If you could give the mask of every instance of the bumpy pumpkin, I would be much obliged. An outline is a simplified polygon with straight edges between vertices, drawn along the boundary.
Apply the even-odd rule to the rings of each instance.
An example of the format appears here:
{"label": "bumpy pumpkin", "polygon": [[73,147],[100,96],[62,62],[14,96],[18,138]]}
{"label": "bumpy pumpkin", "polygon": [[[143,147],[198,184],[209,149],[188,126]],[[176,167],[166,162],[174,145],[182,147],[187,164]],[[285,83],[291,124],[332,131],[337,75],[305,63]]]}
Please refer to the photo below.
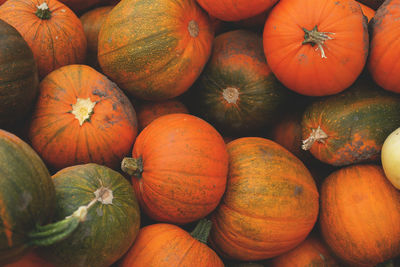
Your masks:
{"label": "bumpy pumpkin", "polygon": [[320,99],[309,105],[303,115],[302,122],[302,127],[303,149],[310,150],[311,154],[321,161],[332,165],[339,166],[347,165],[361,162],[374,161],[378,160],[380,156],[380,152],[384,141],[387,136],[400,125],[400,96],[383,90],[368,79],[360,79],[350,88],[340,94]]}
{"label": "bumpy pumpkin", "polygon": [[245,134],[254,133],[272,124],[276,118],[276,113],[281,112],[288,101],[289,92],[274,76],[266,62],[263,51],[262,36],[253,32],[242,30],[236,30],[219,35],[215,39],[211,58],[198,80],[188,94],[192,94],[193,102],[192,106],[195,114],[209,122],[224,134]]}
{"label": "bumpy pumpkin", "polygon": [[307,236],[317,220],[319,195],[314,181],[310,173],[300,160],[281,146],[274,142],[264,138],[252,137],[245,137],[234,140],[227,145],[229,156],[229,171],[226,192],[218,207],[212,216],[213,226],[210,236],[210,243],[221,255],[238,260],[259,260],[274,257],[292,249],[301,243]]}
{"label": "bumpy pumpkin", "polygon": [[190,234],[177,226],[170,224],[159,223],[147,226],[141,229],[134,244],[121,261],[119,267],[168,267],[173,266],[200,267],[223,267],[224,265],[222,261],[214,251],[206,245],[208,236],[211,226],[210,221],[206,220],[201,220]]}
{"label": "bumpy pumpkin", "polygon": [[21,34],[32,50],[35,60],[37,64],[40,78],[42,78],[55,69],[68,64],[83,63],[86,55],[86,40],[81,22],[79,19],[68,7],[56,0],[9,0],[0,7],[0,18],[16,28]]}
{"label": "bumpy pumpkin", "polygon": [[400,255],[400,225],[396,222],[400,221],[400,192],[394,188],[386,178],[381,167],[377,165],[353,165],[337,170],[324,180],[320,193],[321,200],[320,219],[320,228],[325,241],[336,255],[352,266],[373,266]]}
{"label": "bumpy pumpkin", "polygon": [[139,98],[150,100],[164,100],[172,98],[181,94],[189,88],[198,77],[210,55],[212,43],[214,37],[212,25],[206,13],[196,4],[195,0],[124,0],[117,4],[109,14],[99,33],[98,58],[101,67],[104,73],[130,94]]}
{"label": "bumpy pumpkin", "polygon": [[122,170],[132,175],[132,182],[143,210],[153,219],[160,221],[181,224],[192,222],[204,217],[216,208],[225,190],[228,167],[228,156],[223,138],[212,126],[200,118],[187,114],[169,114],[158,118],[149,124],[138,136],[133,147],[132,158],[125,158],[122,163]]}
{"label": "bumpy pumpkin", "polygon": [[0,56],[0,127],[4,129],[7,126],[11,124],[20,123],[26,116],[29,110],[34,104],[35,97],[37,97],[39,81],[37,67],[31,50],[26,42],[14,27],[1,20],[0,21],[0,47],[1,51]]}
{"label": "bumpy pumpkin", "polygon": [[137,133],[137,121],[135,111],[129,100],[117,86],[106,77],[89,66],[81,65],[68,65],[54,71],[41,81],[39,98],[36,104],[29,130],[29,138],[34,148],[49,166],[58,169],[82,163],[92,162],[105,165],[114,168],[118,168],[121,160],[130,151]]}
{"label": "bumpy pumpkin", "polygon": [[400,34],[397,30],[400,26],[400,11],[398,7],[400,0],[388,0],[381,6],[380,6],[371,22],[371,43],[370,54],[368,62],[368,68],[375,82],[385,89],[393,92],[400,93],[400,77],[396,74],[400,72],[400,67],[397,63],[400,59],[399,53],[395,52],[397,47]]}
{"label": "bumpy pumpkin", "polygon": [[265,56],[272,71],[281,82],[290,89],[302,94],[312,96],[319,96],[336,94],[348,88],[356,79],[363,69],[367,59],[369,39],[368,40],[367,22],[358,3],[353,0],[340,0],[336,1],[328,0],[281,0],[271,11],[266,21],[263,38]]}
{"label": "bumpy pumpkin", "polygon": [[91,163],[83,165],[78,165],[66,168],[53,175],[56,194],[56,211],[55,218],[62,218],[87,202],[89,207],[86,220],[82,222],[75,232],[61,242],[41,249],[40,253],[44,258],[48,259],[57,266],[94,267],[108,267],[117,260],[127,251],[134,241],[139,231],[140,223],[140,212],[136,197],[130,183],[119,173],[107,167]]}
{"label": "bumpy pumpkin", "polygon": [[237,21],[249,18],[259,14],[271,8],[279,0],[254,0],[250,1],[242,0],[197,0],[198,3],[211,15],[219,19],[226,21]]}

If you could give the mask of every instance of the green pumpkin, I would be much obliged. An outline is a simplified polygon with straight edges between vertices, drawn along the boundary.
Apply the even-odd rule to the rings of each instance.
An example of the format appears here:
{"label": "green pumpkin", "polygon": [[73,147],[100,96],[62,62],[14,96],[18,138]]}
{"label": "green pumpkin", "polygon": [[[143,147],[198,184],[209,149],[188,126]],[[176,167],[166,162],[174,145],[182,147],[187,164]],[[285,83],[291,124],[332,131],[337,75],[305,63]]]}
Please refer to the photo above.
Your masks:
{"label": "green pumpkin", "polygon": [[54,245],[41,249],[42,256],[52,262],[57,266],[72,266],[77,267],[81,266],[88,267],[92,266],[101,267],[109,266],[122,256],[129,248],[135,239],[140,227],[140,215],[139,206],[131,184],[119,173],[105,166],[92,163],[64,168],[52,176],[56,190],[56,218],[63,218],[81,206],[89,203],[88,212],[86,218],[68,238]]}
{"label": "green pumpkin", "polygon": [[28,112],[33,105],[38,89],[39,80],[37,67],[31,49],[17,30],[2,20],[0,20],[0,93],[0,128],[8,127],[15,124],[25,118]]}

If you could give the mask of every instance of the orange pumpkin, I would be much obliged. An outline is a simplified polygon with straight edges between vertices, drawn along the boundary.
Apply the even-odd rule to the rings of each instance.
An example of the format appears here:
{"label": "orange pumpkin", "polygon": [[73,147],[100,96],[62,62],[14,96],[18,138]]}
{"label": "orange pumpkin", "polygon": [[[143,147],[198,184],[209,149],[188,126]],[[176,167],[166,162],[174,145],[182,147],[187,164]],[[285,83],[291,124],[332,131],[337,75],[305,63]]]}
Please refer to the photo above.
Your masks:
{"label": "orange pumpkin", "polygon": [[133,245],[123,258],[119,266],[122,267],[148,267],[152,266],[157,267],[186,266],[184,267],[223,267],[224,265],[222,261],[214,251],[206,245],[208,236],[211,226],[207,221],[201,220],[191,234],[176,226],[171,224],[158,223],[143,227],[140,231]]}
{"label": "orange pumpkin", "polygon": [[281,146],[274,142],[264,138],[254,137],[246,137],[233,140],[227,146],[229,157],[229,168],[226,192],[220,204],[212,216],[213,226],[209,240],[212,246],[223,256],[240,260],[260,260],[270,258],[291,250],[302,242],[310,232],[317,220],[319,195],[315,183],[310,173],[300,160]]}
{"label": "orange pumpkin", "polygon": [[18,30],[30,47],[32,51],[37,64],[40,78],[42,78],[52,71],[62,66],[77,63],[83,63],[86,55],[86,50],[87,44],[82,25],[79,19],[68,7],[56,0],[9,0],[0,7],[0,18],[14,27]]}
{"label": "orange pumpkin", "polygon": [[375,82],[380,86],[387,90],[400,93],[400,78],[397,74],[400,70],[400,65],[396,63],[400,60],[400,54],[396,52],[398,45],[398,41],[400,38],[400,33],[398,29],[400,26],[400,10],[398,7],[400,3],[400,0],[389,0],[380,6],[371,22],[371,43],[370,54],[368,64],[368,68]]}
{"label": "orange pumpkin", "polygon": [[47,164],[56,169],[78,164],[91,162],[101,164],[113,168],[118,168],[123,157],[129,153],[137,133],[137,121],[135,112],[129,100],[118,87],[104,76],[88,66],[82,65],[70,65],[57,69],[40,82],[40,91],[29,130],[29,137],[33,147]]}
{"label": "orange pumpkin", "polygon": [[165,0],[161,1],[151,0],[124,0],[116,5],[107,17],[99,33],[98,58],[100,65],[105,74],[118,84],[125,91],[138,98],[149,100],[165,100],[178,96],[187,90],[199,76],[210,55],[212,43],[214,36],[213,27],[207,14],[196,4],[195,0]]}
{"label": "orange pumpkin", "polygon": [[85,1],[79,0],[58,0],[63,3],[71,9],[77,14],[79,15],[83,13],[84,12],[89,10],[97,5],[102,4],[107,4],[107,0],[83,0]]}
{"label": "orange pumpkin", "polygon": [[336,1],[328,0],[281,0],[271,11],[266,21],[263,38],[265,56],[272,71],[281,82],[290,89],[304,95],[315,96],[331,95],[343,91],[353,83],[363,70],[368,54],[368,39],[367,22],[362,13],[360,6],[353,0],[340,0]]}
{"label": "orange pumpkin", "polygon": [[225,190],[228,165],[228,156],[223,138],[212,126],[203,120],[192,115],[176,113],[162,116],[150,123],[138,136],[134,145],[131,158],[125,158],[122,163],[122,170],[132,175],[132,182],[142,208],[147,215],[154,220],[179,224],[195,221],[205,216],[216,208]]}
{"label": "orange pumpkin", "polygon": [[381,167],[377,165],[353,165],[335,171],[324,180],[321,190],[320,225],[321,232],[326,242],[335,254],[351,266],[373,266],[400,255],[400,202],[400,192],[396,190],[386,178]]}
{"label": "orange pumpkin", "polygon": [[249,18],[257,15],[271,8],[279,0],[254,0],[250,1],[244,0],[197,0],[198,3],[212,16],[224,21],[237,21]]}
{"label": "orange pumpkin", "polygon": [[374,16],[376,12],[375,10],[364,4],[360,2],[358,2],[362,10],[363,14],[367,17],[368,21],[369,23],[370,21]]}

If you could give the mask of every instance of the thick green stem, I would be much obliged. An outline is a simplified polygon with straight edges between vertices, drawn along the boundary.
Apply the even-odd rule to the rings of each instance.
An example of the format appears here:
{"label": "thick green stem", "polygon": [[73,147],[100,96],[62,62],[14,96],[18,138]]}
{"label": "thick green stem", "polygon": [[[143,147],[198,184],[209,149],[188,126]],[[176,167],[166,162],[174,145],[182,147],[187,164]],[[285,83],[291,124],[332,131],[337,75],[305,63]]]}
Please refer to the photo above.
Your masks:
{"label": "thick green stem", "polygon": [[335,33],[327,32],[319,32],[317,26],[315,26],[312,30],[308,30],[304,28],[302,29],[305,33],[304,38],[304,42],[303,40],[302,45],[309,44],[312,46],[317,45],[317,50],[319,49],[321,52],[321,57],[323,58],[327,58],[325,54],[324,48],[324,44],[326,40],[330,40],[334,38],[328,35],[328,34],[332,35]]}
{"label": "thick green stem", "polygon": [[40,18],[40,19],[47,20],[51,18],[51,12],[46,2],[41,3],[43,4],[37,6],[36,16]]}
{"label": "thick green stem", "polygon": [[136,158],[134,158],[126,157],[122,160],[121,167],[122,171],[126,173],[131,176],[136,176],[134,177],[140,178],[142,177],[143,167],[142,157]]}
{"label": "thick green stem", "polygon": [[204,218],[199,221],[195,228],[191,233],[192,238],[193,237],[199,241],[205,244],[207,244],[208,237],[210,233],[212,225],[212,222],[209,220]]}

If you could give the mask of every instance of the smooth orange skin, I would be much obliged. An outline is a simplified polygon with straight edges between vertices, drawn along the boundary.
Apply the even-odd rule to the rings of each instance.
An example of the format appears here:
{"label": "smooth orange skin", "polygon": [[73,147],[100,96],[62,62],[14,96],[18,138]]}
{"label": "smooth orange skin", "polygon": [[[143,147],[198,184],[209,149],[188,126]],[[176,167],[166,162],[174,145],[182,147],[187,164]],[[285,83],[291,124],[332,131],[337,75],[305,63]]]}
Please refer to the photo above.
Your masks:
{"label": "smooth orange skin", "polygon": [[400,3],[400,0],[387,0],[380,6],[371,22],[371,27],[372,31],[371,36],[370,54],[368,62],[368,69],[376,83],[383,88],[389,91],[400,93],[400,78],[398,74],[400,71],[400,66],[398,63],[400,60],[400,54],[396,52],[400,44],[400,10],[398,7]]}
{"label": "smooth orange skin", "polygon": [[189,112],[187,108],[183,103],[176,99],[166,100],[167,101],[156,102],[144,101],[138,105],[137,110],[137,114],[139,129],[140,132],[155,119],[164,115],[176,113],[183,113],[188,114]]}
{"label": "smooth orange skin", "polygon": [[279,0],[254,0],[250,1],[244,0],[197,0],[198,3],[212,16],[221,20],[226,21],[237,21],[249,18],[257,15],[271,8]]}
{"label": "smooth orange skin", "polygon": [[324,267],[339,267],[340,265],[332,255],[325,243],[322,242],[316,235],[311,235],[298,246],[292,250],[286,253],[280,255],[270,260],[270,267],[303,267],[307,266]]}
{"label": "smooth orange skin", "polygon": [[[114,169],[118,168],[123,157],[129,153],[137,133],[137,123],[136,114],[129,100],[117,86],[100,73],[88,66],[82,65],[69,65],[56,70],[41,81],[39,97],[34,110],[29,130],[29,139],[33,147],[47,164],[58,170],[73,165],[92,162],[104,165]],[[89,121],[85,121],[80,127],[78,119],[71,112],[71,105],[76,103],[77,98],[89,99],[97,102]]]}
{"label": "smooth orange skin", "polygon": [[22,257],[22,258],[15,262],[8,264],[2,267],[55,267],[55,265],[54,265],[40,257],[39,257],[35,251],[31,251]]}
{"label": "smooth orange skin", "polygon": [[223,263],[216,253],[206,245],[195,239],[188,233],[177,226],[170,224],[159,223],[143,227],[140,231],[133,245],[123,258],[119,267],[169,267],[173,266],[188,267],[224,267]]}
{"label": "smooth orange skin", "polygon": [[141,157],[143,161],[143,172],[141,177],[132,177],[132,182],[143,210],[154,220],[178,224],[182,224],[195,221],[205,216],[215,209],[225,191],[228,167],[228,155],[224,141],[220,134],[209,124],[203,120],[192,115],[176,113],[162,116],[152,122],[138,135],[132,151],[132,157],[137,159]]}
{"label": "smooth orange skin", "polygon": [[395,257],[400,253],[400,199],[400,192],[395,189],[385,177],[380,165],[353,165],[335,171],[324,180],[320,192],[321,202],[320,220],[319,220],[321,232],[326,242],[335,254],[351,266],[372,266]]}
{"label": "smooth orange skin", "polygon": [[307,169],[300,160],[281,146],[268,139],[256,137],[245,137],[234,140],[227,145],[229,156],[229,167],[227,189],[220,204],[212,216],[213,225],[209,240],[211,245],[219,254],[229,258],[245,261],[261,260],[274,257],[292,249],[301,243],[307,236],[313,227],[317,219],[319,206],[318,202],[319,198],[315,182]]}
{"label": "smooth orange skin", "polygon": [[[275,75],[286,87],[300,94],[312,96],[320,96],[336,94],[348,88],[360,74],[364,67],[368,53],[368,39],[367,22],[362,13],[360,6],[353,0],[340,0],[336,1],[328,0],[281,0],[271,11],[266,21],[263,37],[264,51],[268,64]],[[302,28],[312,30],[316,25],[319,32],[330,32],[329,36],[334,39],[324,41],[324,49],[326,58],[322,58],[320,49],[316,50],[317,46],[313,46],[309,44],[302,44],[305,34]]]}
{"label": "smooth orange skin", "polygon": [[50,19],[46,20],[42,20],[36,16],[37,6],[43,3],[43,0],[9,0],[0,7],[0,18],[8,23],[18,30],[32,50],[35,60],[37,64],[40,78],[42,78],[52,71],[62,66],[73,64],[79,64],[84,62],[86,54],[87,44],[81,21],[67,6],[56,0],[45,0],[52,14]]}
{"label": "smooth orange skin", "polygon": [[367,6],[364,4],[360,2],[357,3],[360,5],[360,6],[364,15],[368,18],[368,22],[370,22],[370,21],[374,16],[376,12],[376,11],[368,6]]}
{"label": "smooth orange skin", "polygon": [[[208,16],[197,4],[194,0],[148,0],[144,1],[134,0],[126,0],[118,3],[108,15],[99,33],[98,59],[101,67],[106,75],[132,96],[145,100],[158,101],[174,98],[189,89],[202,71],[211,53],[211,49],[214,36],[214,29]],[[190,21],[198,24],[198,31],[190,32]]]}

